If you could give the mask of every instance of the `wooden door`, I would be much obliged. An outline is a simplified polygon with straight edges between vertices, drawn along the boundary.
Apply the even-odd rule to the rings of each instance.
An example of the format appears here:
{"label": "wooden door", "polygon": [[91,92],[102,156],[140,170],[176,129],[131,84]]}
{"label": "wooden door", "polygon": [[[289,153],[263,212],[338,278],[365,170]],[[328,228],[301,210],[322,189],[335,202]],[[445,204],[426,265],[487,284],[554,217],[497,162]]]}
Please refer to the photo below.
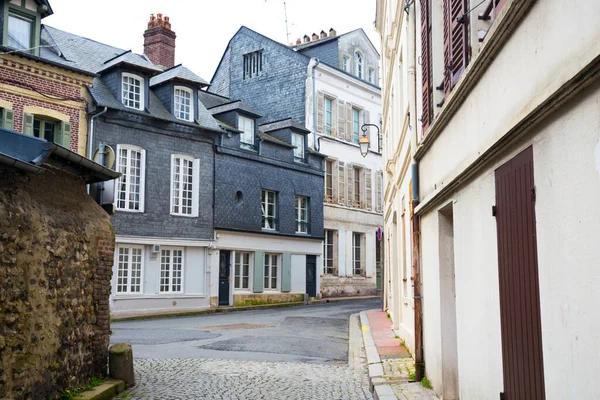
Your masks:
{"label": "wooden door", "polygon": [[497,228],[501,330],[504,385],[504,391],[499,397],[505,400],[541,400],[545,398],[539,289],[536,230],[534,173],[532,147],[529,147],[495,171],[496,204],[495,209]]}
{"label": "wooden door", "polygon": [[219,272],[219,290],[218,301],[219,305],[224,305],[226,306],[230,304],[229,300],[230,290],[230,258],[231,254],[230,251],[222,250],[220,251]]}
{"label": "wooden door", "polygon": [[306,255],[306,292],[309,297],[316,297],[317,293],[316,292],[317,287],[316,280],[316,256],[312,255]]}

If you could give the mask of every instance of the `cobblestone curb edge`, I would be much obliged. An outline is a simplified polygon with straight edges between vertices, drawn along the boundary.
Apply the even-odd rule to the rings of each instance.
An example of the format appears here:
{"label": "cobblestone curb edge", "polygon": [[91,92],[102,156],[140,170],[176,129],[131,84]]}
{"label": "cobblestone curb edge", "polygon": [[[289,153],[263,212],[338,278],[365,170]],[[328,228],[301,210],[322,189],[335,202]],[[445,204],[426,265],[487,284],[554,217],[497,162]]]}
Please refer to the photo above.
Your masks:
{"label": "cobblestone curb edge", "polygon": [[370,389],[373,393],[374,399],[379,400],[396,400],[397,398],[393,391],[392,387],[387,382],[383,376],[383,366],[373,338],[371,334],[369,321],[366,312],[362,311],[360,314],[360,322],[362,334],[367,360],[369,379],[369,385]]}

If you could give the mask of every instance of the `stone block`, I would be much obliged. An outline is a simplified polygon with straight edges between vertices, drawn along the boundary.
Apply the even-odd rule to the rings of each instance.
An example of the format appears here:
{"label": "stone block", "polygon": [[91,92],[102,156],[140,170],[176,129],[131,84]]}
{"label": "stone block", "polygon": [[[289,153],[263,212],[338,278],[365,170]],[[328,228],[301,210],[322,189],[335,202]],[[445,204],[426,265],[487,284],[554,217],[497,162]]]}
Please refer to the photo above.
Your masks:
{"label": "stone block", "polygon": [[131,345],[126,343],[119,343],[112,345],[109,349],[109,373],[112,378],[122,380],[130,387],[135,385],[135,380],[133,364],[133,354]]}

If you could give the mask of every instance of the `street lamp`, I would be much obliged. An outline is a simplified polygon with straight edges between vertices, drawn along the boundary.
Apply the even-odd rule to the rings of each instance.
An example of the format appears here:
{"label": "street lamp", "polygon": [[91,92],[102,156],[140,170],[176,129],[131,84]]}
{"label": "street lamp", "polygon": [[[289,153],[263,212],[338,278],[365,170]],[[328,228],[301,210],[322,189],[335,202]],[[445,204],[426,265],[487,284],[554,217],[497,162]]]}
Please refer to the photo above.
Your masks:
{"label": "street lamp", "polygon": [[374,124],[363,124],[361,127],[363,134],[359,139],[359,143],[361,155],[364,157],[368,154],[368,150],[370,145],[370,141],[367,135],[367,131],[369,126],[373,126],[377,129],[378,145],[378,152],[381,152],[379,127]]}

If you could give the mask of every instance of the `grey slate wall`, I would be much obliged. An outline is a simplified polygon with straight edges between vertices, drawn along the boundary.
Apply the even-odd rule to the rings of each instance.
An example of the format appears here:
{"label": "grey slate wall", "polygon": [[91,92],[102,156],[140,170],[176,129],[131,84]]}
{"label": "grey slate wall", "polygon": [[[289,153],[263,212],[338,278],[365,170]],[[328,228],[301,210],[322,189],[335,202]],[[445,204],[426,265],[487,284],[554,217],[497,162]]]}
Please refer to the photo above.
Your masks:
{"label": "grey slate wall", "polygon": [[[262,232],[262,189],[272,190],[278,192],[278,208],[279,230],[277,234],[290,235],[295,235],[295,196],[305,196],[309,198],[309,220],[311,237],[321,238],[323,234],[323,173],[296,166],[286,167],[286,163],[268,163],[263,160],[242,153],[237,150],[230,150],[222,148],[223,153],[216,153],[215,209],[215,227],[219,228],[249,231]],[[243,199],[240,203],[236,203],[236,195],[238,191],[242,193]]]}
{"label": "grey slate wall", "polygon": [[339,62],[338,47],[338,40],[332,40],[323,44],[307,48],[306,50],[302,50],[301,53],[311,58],[316,58],[320,61],[335,68],[340,68]]}
{"label": "grey slate wall", "polygon": [[[293,51],[281,44],[273,41],[244,27],[242,27],[230,41],[230,47],[213,78],[212,85],[209,91],[229,97],[234,100],[241,100],[255,109],[264,116],[258,121],[262,123],[291,117],[299,123],[304,124],[305,118],[305,83],[309,58]],[[258,50],[263,50],[263,69],[261,75],[247,79],[243,79],[243,55]]]}
{"label": "grey slate wall", "polygon": [[[108,144],[116,151],[116,144],[132,144],[146,149],[145,202],[145,212],[141,213],[118,211],[111,218],[116,235],[150,236],[197,239],[213,239],[213,198],[214,176],[214,134],[196,129],[136,116],[124,112],[110,111],[97,120],[94,147],[95,149],[101,141]],[[170,216],[170,181],[171,155],[175,153],[186,154],[200,159],[200,187],[195,189],[199,191],[199,217]]]}

